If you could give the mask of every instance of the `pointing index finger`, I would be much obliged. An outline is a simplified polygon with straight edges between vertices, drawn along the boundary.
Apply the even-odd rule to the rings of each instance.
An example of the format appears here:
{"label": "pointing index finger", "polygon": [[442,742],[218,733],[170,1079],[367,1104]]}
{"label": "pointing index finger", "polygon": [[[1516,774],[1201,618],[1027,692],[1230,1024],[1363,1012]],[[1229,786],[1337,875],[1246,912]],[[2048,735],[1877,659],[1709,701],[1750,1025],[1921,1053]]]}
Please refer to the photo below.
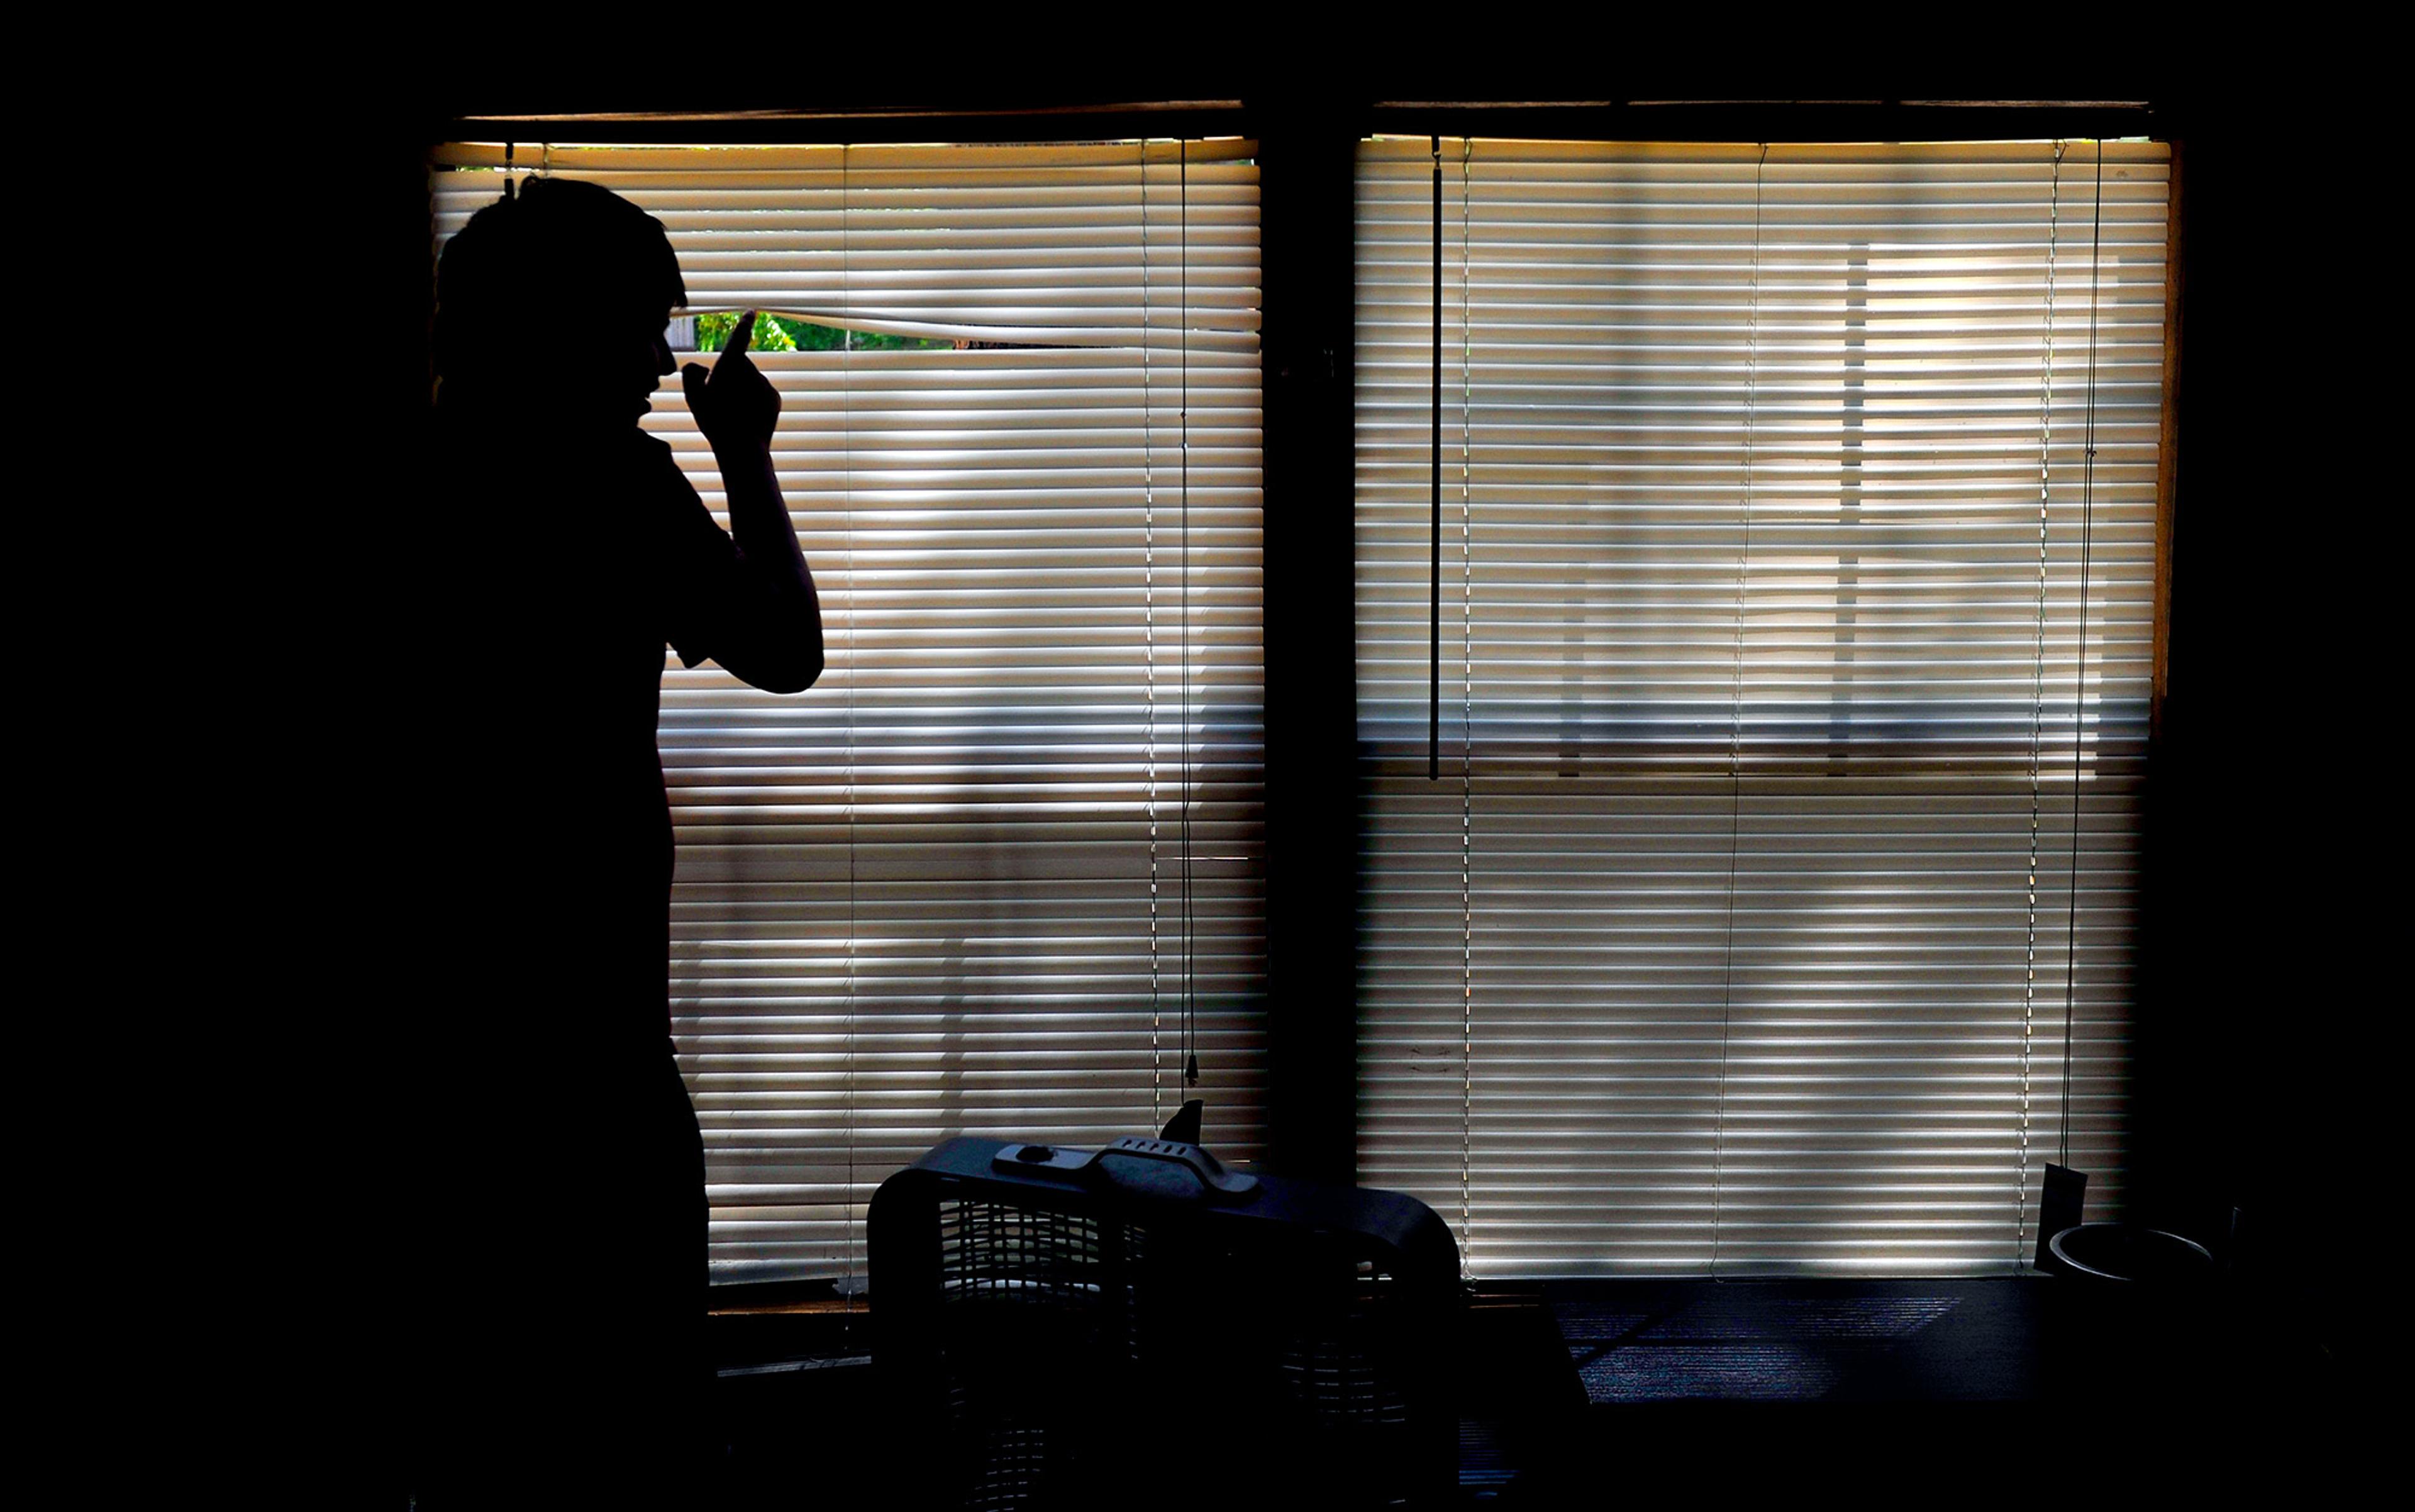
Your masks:
{"label": "pointing index finger", "polygon": [[743,356],[749,349],[758,312],[750,308],[741,314],[723,350],[722,356]]}

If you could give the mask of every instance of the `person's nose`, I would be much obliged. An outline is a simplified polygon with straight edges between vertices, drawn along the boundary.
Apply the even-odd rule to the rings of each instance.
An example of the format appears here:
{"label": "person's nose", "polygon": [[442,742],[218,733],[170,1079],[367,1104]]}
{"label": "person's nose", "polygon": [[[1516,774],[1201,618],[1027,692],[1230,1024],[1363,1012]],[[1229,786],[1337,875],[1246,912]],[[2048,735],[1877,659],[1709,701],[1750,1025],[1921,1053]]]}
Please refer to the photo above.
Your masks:
{"label": "person's nose", "polygon": [[661,335],[656,335],[652,341],[656,373],[662,375],[668,375],[677,370],[674,357],[667,338]]}

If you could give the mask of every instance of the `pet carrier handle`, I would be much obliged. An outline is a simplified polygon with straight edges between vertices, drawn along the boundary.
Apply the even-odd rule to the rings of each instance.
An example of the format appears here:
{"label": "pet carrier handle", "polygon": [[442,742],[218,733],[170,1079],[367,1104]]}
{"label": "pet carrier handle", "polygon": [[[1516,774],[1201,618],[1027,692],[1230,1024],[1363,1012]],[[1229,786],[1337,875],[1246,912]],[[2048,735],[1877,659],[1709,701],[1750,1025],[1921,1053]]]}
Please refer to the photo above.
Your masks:
{"label": "pet carrier handle", "polygon": [[1227,1169],[1214,1155],[1195,1143],[1130,1135],[1098,1151],[1036,1145],[1005,1145],[993,1158],[993,1169],[1005,1174],[1080,1177],[1147,1196],[1212,1202],[1239,1201],[1259,1190],[1258,1177]]}
{"label": "pet carrier handle", "polygon": [[1257,1177],[1229,1170],[1208,1150],[1193,1143],[1129,1135],[1102,1149],[1092,1170],[1116,1185],[1161,1195],[1172,1195],[1161,1181],[1151,1179],[1152,1166],[1122,1163],[1143,1161],[1183,1168],[1201,1184],[1196,1198],[1211,1202],[1238,1200],[1258,1190]]}

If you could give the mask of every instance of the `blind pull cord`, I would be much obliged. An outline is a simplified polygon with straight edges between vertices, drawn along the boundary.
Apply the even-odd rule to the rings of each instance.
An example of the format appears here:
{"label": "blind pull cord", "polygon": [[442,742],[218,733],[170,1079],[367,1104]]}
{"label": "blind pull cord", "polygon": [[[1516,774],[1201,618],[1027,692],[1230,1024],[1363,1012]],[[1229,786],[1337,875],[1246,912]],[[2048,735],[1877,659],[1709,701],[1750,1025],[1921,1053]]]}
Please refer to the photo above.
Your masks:
{"label": "blind pull cord", "polygon": [[[848,860],[846,984],[845,1008],[847,1206],[849,1277],[852,1288],[845,1312],[849,1329],[863,1289],[863,1266],[859,1264],[857,1247],[862,1229],[854,1211],[857,1196],[856,1042],[854,1018],[858,942],[858,784],[856,690],[859,679],[856,662],[854,573],[857,568],[852,463],[852,327],[841,345],[842,449],[847,548],[847,626],[848,630],[847,702],[847,852]],[[841,145],[841,298],[852,313],[850,223],[851,217],[850,146]]]}
{"label": "blind pull cord", "polygon": [[2049,232],[2041,382],[2038,563],[2032,746],[2030,765],[2031,812],[2026,891],[2027,915],[2019,1083],[2019,1138],[2016,1197],[2016,1264],[2028,1253],[2028,1176],[2032,1103],[2032,1070],[2040,884],[2043,725],[2047,709],[2046,674],[2049,585],[2050,485],[2052,432],[2053,339],[2058,290],[2060,170],[2068,143],[2055,142],[2049,190]]}
{"label": "blind pull cord", "polygon": [[2059,1162],[2068,1169],[2076,996],[2076,924],[2080,841],[2081,783],[2084,750],[2084,706],[2092,567],[2092,473],[2096,452],[2098,307],[2103,176],[2103,140],[2097,140],[2090,277],[2089,338],[2083,458],[2078,652],[2075,669],[2073,779],[2069,862],[2067,870],[2066,948],[2062,1073],[2059,1104]]}
{"label": "blind pull cord", "polygon": [[1735,921],[1740,853],[1741,810],[1742,706],[1746,641],[1745,632],[1752,519],[1754,428],[1757,404],[1758,337],[1763,189],[1769,144],[1762,142],[1756,164],[1750,295],[1748,307],[1748,372],[1743,444],[1742,538],[1737,573],[1731,756],[1731,834],[1724,938],[1720,1053],[1715,1118],[1713,1175],[1714,1202],[1710,1273],[1716,1279],[1723,1215],[1724,1134],[1732,1017]]}
{"label": "blind pull cord", "polygon": [[1472,1222],[1473,984],[1472,838],[1472,139],[1462,137],[1462,702],[1461,880],[1462,924],[1462,1085],[1461,1242],[1462,1271],[1467,1267]]}
{"label": "blind pull cord", "polygon": [[1188,335],[1192,313],[1188,307],[1188,221],[1187,138],[1178,141],[1179,173],[1179,307],[1181,314],[1179,387],[1180,507],[1181,560],[1180,624],[1184,711],[1181,781],[1181,817],[1180,830],[1184,989],[1182,1026],[1185,1085],[1195,1085],[1201,1078],[1196,1051],[1195,916],[1193,900],[1192,773],[1191,756],[1191,717],[1194,689],[1192,666],[1190,597],[1191,580],[1191,520],[1188,489],[1189,461],[1188,412]]}
{"label": "blind pull cord", "polygon": [[1144,474],[1144,548],[1146,687],[1148,746],[1148,893],[1150,986],[1150,1085],[1153,1123],[1162,1122],[1162,974],[1160,845],[1158,771],[1157,647],[1155,637],[1153,391],[1149,360],[1153,297],[1148,213],[1149,144],[1145,139],[1140,147],[1141,189],[1140,207],[1143,291],[1143,334],[1141,346]]}
{"label": "blind pull cord", "polygon": [[1439,135],[1432,137],[1432,286],[1430,498],[1429,781],[1439,781],[1439,691],[1442,449],[1441,384],[1443,176]]}

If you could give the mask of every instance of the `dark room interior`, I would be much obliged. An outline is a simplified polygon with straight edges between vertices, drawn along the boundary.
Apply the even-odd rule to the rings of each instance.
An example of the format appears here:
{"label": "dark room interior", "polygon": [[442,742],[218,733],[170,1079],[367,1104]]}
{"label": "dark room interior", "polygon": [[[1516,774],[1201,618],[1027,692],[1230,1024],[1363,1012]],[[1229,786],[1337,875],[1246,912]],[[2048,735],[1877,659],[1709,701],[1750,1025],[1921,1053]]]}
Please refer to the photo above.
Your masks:
{"label": "dark room interior", "polygon": [[[813,153],[846,146],[849,172],[920,172],[907,151],[934,143],[999,152],[1060,143],[1136,143],[1144,298],[1163,299],[1147,250],[1178,234],[1182,308],[1210,310],[1148,360],[1181,365],[1176,449],[1145,452],[1151,508],[1212,497],[1207,351],[1228,312],[1187,281],[1212,259],[1219,172],[1249,186],[1251,717],[1256,722],[1231,850],[1243,881],[1204,868],[1202,927],[1226,928],[1224,909],[1245,899],[1251,922],[1232,926],[1238,984],[1203,1008],[1192,1053],[1189,979],[1163,990],[1165,1048],[1135,1050],[1148,1089],[1130,1115],[982,1101],[912,1147],[862,1157],[852,1130],[878,1127],[848,1082],[839,1216],[800,1217],[759,1247],[716,1206],[709,1469],[681,1505],[714,1507],[914,1505],[917,1464],[941,1433],[883,1381],[881,1267],[866,1290],[861,1212],[882,1178],[943,1135],[1104,1145],[1118,1135],[1154,1136],[1186,1096],[1206,1100],[1204,1134],[1239,1171],[1330,1187],[1419,1190],[1459,1248],[1445,1324],[1405,1346],[1448,1400],[1452,1466],[1394,1504],[1595,1506],[1664,1487],[1677,1494],[2050,1501],[2067,1496],[2233,1491],[2272,1478],[2314,1501],[2336,1491],[2380,1401],[2376,1316],[2394,1294],[2361,1251],[2372,1145],[2360,1128],[2380,1041],[2373,966],[2392,867],[2358,861],[2393,815],[2395,780],[2346,755],[2367,743],[2310,740],[2343,716],[2364,723],[2376,602],[2350,566],[2380,559],[2366,523],[2382,506],[2378,446],[2360,445],[2375,396],[2357,356],[2377,319],[2348,304],[2381,254],[2357,129],[2328,99],[2317,72],[2258,59],[2166,56],[2141,40],[2133,63],[2028,72],[2012,63],[1869,67],[1829,48],[1727,69],[1701,59],[1591,70],[1476,51],[1457,68],[1430,58],[1327,71],[1259,65],[1082,73],[1062,66],[967,70],[963,82],[808,67],[797,75],[687,61],[674,79],[625,59],[480,62],[437,82],[327,101],[330,137],[346,143],[307,191],[333,208],[298,273],[300,304],[340,316],[349,350],[340,384],[296,379],[292,402],[309,419],[293,470],[344,478],[350,496],[320,538],[342,573],[319,576],[271,615],[343,627],[292,654],[328,693],[313,721],[360,759],[294,775],[315,815],[379,791],[390,800],[366,834],[368,855],[307,834],[293,907],[318,921],[310,950],[381,963],[363,1019],[391,1027],[328,1036],[363,1058],[356,1092],[327,1112],[344,1153],[312,1149],[314,1181],[361,1167],[407,1187],[417,1160],[417,1105],[441,1057],[458,1053],[471,951],[450,946],[441,882],[478,862],[424,774],[459,758],[440,711],[479,651],[442,645],[446,540],[402,471],[361,466],[415,447],[429,412],[434,244],[458,230],[431,186],[456,169],[501,179],[534,170],[578,176],[564,143],[763,147],[791,154],[761,171],[811,176]],[[1755,296],[1792,266],[1761,251],[1766,186],[1821,182],[1823,144],[2063,143],[2019,158],[2064,194],[2053,231],[2080,322],[2090,211],[2104,217],[2104,142],[2136,154],[2158,229],[2147,461],[2132,487],[2140,525],[2138,618],[2108,609],[2085,640],[2137,632],[2139,733],[2131,761],[2123,899],[2104,970],[2122,1028],[2105,1070],[2119,1108],[2064,1160],[2099,1162],[2086,1217],[2197,1240],[2212,1277],[2176,1291],[2146,1283],[2092,1289],[2032,1263],[2048,1237],[2039,1171],[2057,1156],[2044,1114],[2031,1152],[2031,1068],[2019,1068],[2018,1201],[2004,1199],[2001,1264],[1880,1235],[1789,1250],[1737,1225],[1739,1260],[1680,1248],[1657,1256],[1655,1231],[1555,1229],[1522,1237],[1519,1223],[1563,1221],[1532,1194],[1504,1198],[1487,1233],[1478,1107],[1480,982],[1473,902],[1436,1002],[1467,1000],[1456,1175],[1425,1181],[1414,1106],[1395,1124],[1386,1036],[1414,1038],[1423,986],[1393,1002],[1385,932],[1427,926],[1383,911],[1392,814],[1424,801],[1428,666],[1402,673],[1406,734],[1390,769],[1370,707],[1370,522],[1390,496],[1370,482],[1370,377],[1397,345],[1419,365],[1431,317],[1433,412],[1430,479],[1423,367],[1400,400],[1410,660],[1426,657],[1431,585],[1436,668],[1446,661],[1445,522],[1482,521],[1481,438],[1444,442],[1448,382],[1466,384],[1465,415],[1479,404],[1481,176],[1552,155],[1509,153],[1492,143],[1568,143],[1568,173],[1617,176],[1628,160],[1584,144],[1700,144],[1710,180],[1732,187]],[[1139,1457],[1114,1504],[1346,1505],[1321,1470],[1255,1452],[1214,1426],[1248,1416],[1176,1369],[1158,1384],[1170,1426],[1136,1429]],[[334,1419],[330,1491],[401,1509],[412,1486],[416,1414],[392,1363],[411,1351],[400,1305],[372,1309],[368,1344],[325,1362]],[[2037,1020],[2066,1065],[2064,866],[2051,852],[2067,839],[2078,937],[2078,796],[2071,785],[2007,788],[2011,855],[2029,847],[2026,942]],[[794,799],[705,798],[681,790],[742,781],[683,775],[677,754],[691,695],[675,660],[665,684],[665,770],[682,825],[807,824],[778,806]],[[687,268],[692,351],[727,285],[752,291],[748,263],[689,258],[687,221],[715,208],[642,165],[627,180],[675,207],[664,214]],[[1184,737],[1180,838],[1150,831],[1149,892],[1133,916],[1192,941],[1190,736]],[[2016,730],[2016,747],[2050,750],[2047,564],[2038,442],[2022,456],[2030,490],[2020,591],[2036,602],[2035,733]],[[1006,363],[1056,339],[990,342],[982,328],[865,316],[842,338],[843,358],[867,332]],[[1732,728],[1727,652],[1713,648],[1712,765],[1744,759],[1745,569],[1736,569]],[[336,1219],[356,1252],[384,1256],[333,1295],[409,1295],[408,1246],[373,1212]],[[673,1023],[709,1145],[742,1079],[682,1021],[676,950]],[[781,434],[822,423],[807,386],[824,353],[755,349],[786,395]],[[2049,353],[2046,425],[2098,391],[2079,344]],[[1367,295],[1384,205],[1403,204],[1396,311]],[[1448,907],[1460,909],[1480,831],[1448,787]],[[1736,839],[1748,803],[1716,788],[1727,868],[1727,976],[1735,977]],[[514,1304],[543,1310],[562,1256],[507,1267]],[[1525,865],[1548,871],[1579,842],[1548,827]],[[1159,944],[1102,944],[1146,951],[1137,1023],[1149,1023]],[[1433,671],[1433,751],[1461,692]],[[1504,348],[1560,338],[1519,312]],[[751,919],[742,837],[728,889]],[[1729,1137],[1725,1018],[1718,1139]],[[1473,646],[1477,568],[1464,580],[1465,633]],[[1380,142],[1402,142],[1396,179],[1383,179]],[[1522,1055],[1582,1057],[1583,1045],[1530,1046]],[[790,509],[820,463],[795,463]],[[1905,847],[1944,843],[1907,820]],[[511,143],[510,172],[492,172],[492,143]],[[1191,677],[1191,620],[1182,621],[1181,674]],[[1462,476],[1475,476],[1471,515],[1459,515]],[[1193,1089],[1185,1052],[1210,1063]]]}

